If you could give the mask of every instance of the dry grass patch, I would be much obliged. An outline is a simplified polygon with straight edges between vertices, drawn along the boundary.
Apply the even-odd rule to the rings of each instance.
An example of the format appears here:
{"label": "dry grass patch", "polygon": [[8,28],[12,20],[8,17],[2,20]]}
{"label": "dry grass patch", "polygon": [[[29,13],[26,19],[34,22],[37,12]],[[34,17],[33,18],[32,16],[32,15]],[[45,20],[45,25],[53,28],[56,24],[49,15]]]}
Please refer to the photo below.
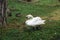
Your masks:
{"label": "dry grass patch", "polygon": [[60,20],[60,9],[58,9],[54,11],[49,15],[51,16],[50,19],[53,20]]}
{"label": "dry grass patch", "polygon": [[56,9],[58,10],[54,10],[53,12],[46,16],[43,16],[40,18],[44,19],[55,20],[60,20],[60,9]]}
{"label": "dry grass patch", "polygon": [[44,19],[48,19],[48,17],[46,16],[44,16],[40,18]]}

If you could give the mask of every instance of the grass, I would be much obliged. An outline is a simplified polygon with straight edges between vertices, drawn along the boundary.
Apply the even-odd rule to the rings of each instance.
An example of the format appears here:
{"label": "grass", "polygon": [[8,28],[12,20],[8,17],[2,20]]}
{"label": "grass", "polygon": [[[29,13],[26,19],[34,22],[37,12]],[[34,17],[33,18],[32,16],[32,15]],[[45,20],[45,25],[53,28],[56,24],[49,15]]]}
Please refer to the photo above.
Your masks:
{"label": "grass", "polygon": [[[60,39],[60,16],[59,18],[60,14],[59,15],[60,11],[60,4],[59,6],[60,3],[56,0],[39,0],[39,2],[35,3],[29,3],[17,2],[17,0],[8,0],[8,8],[11,9],[12,15],[12,17],[10,17],[6,20],[8,20],[8,24],[6,30],[4,27],[2,30],[2,40],[58,40],[59,39],[60,40],[59,37]],[[47,20],[45,25],[41,25],[43,26],[41,30],[37,30],[35,31],[32,30],[32,31],[25,28],[26,26],[25,24],[24,26],[25,18],[25,17],[27,14],[31,14],[35,16],[39,16],[44,19]],[[14,16],[18,13],[22,13],[20,14],[23,16],[19,17]],[[13,9],[16,9],[14,12]],[[54,20],[57,19],[58,18],[58,20]],[[56,13],[56,11],[57,11],[57,12]],[[58,16],[58,17],[57,18],[57,16]],[[58,37],[58,35],[59,35],[59,36]]]}

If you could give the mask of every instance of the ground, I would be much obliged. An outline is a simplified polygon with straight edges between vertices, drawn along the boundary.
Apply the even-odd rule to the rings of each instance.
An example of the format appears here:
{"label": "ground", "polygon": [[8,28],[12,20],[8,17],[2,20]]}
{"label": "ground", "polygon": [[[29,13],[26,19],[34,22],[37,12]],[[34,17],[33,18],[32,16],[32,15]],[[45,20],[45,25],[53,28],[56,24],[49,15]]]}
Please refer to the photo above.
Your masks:
{"label": "ground", "polygon": [[[39,0],[38,2],[34,3],[28,3],[22,2],[18,2],[18,0],[8,0],[8,7],[11,11],[12,15],[11,17],[8,17],[7,22],[8,20],[7,25],[7,27],[3,28],[2,29],[2,40],[60,40],[60,2],[57,0]],[[41,18],[46,20],[46,24],[45,25],[41,25],[42,27],[42,29],[41,30],[37,30],[33,31],[34,30],[29,30],[25,27],[27,27],[24,23],[26,19],[25,16],[28,14],[32,14],[34,16],[40,16]],[[14,16],[18,13],[21,13],[21,16],[19,17]],[[1,31],[0,30],[0,32],[1,32]]]}

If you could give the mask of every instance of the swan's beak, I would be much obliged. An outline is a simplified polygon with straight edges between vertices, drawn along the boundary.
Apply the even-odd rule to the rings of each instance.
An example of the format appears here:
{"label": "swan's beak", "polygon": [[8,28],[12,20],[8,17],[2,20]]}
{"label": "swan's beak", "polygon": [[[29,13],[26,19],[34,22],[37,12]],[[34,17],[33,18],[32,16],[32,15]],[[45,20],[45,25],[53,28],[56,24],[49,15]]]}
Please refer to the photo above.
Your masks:
{"label": "swan's beak", "polygon": [[26,19],[29,19],[31,17],[26,16]]}
{"label": "swan's beak", "polygon": [[28,18],[27,15],[26,18]]}

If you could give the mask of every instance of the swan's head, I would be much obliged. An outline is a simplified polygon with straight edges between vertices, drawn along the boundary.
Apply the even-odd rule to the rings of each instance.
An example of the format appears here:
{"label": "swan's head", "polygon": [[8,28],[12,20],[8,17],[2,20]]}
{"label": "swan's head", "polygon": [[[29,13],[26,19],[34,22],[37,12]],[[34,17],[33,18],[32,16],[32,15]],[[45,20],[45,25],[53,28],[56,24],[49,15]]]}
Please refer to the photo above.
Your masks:
{"label": "swan's head", "polygon": [[26,18],[31,19],[34,17],[30,14],[26,16]]}

